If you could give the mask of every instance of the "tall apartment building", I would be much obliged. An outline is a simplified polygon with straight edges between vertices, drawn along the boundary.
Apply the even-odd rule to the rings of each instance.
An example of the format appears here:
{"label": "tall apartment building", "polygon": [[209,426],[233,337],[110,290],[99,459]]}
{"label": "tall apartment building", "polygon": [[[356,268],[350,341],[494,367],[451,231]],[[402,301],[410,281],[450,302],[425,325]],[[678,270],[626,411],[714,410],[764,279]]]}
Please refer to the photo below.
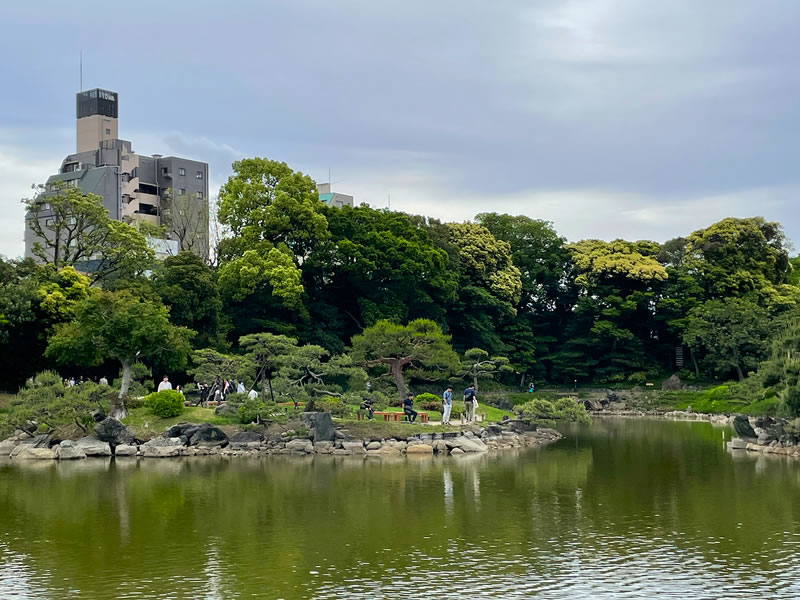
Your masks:
{"label": "tall apartment building", "polygon": [[[148,156],[134,153],[130,142],[118,138],[118,93],[106,90],[95,89],[77,93],[76,102],[76,153],[66,156],[58,172],[47,180],[47,190],[56,190],[59,186],[78,187],[84,193],[92,193],[101,197],[104,206],[112,219],[133,224],[146,223],[166,227],[167,240],[152,239],[151,244],[158,255],[163,256],[183,250],[191,251],[206,259],[209,252],[209,211],[208,164],[178,157],[156,155]],[[33,245],[36,241],[33,231],[26,225],[25,238],[25,256],[32,256]]]}

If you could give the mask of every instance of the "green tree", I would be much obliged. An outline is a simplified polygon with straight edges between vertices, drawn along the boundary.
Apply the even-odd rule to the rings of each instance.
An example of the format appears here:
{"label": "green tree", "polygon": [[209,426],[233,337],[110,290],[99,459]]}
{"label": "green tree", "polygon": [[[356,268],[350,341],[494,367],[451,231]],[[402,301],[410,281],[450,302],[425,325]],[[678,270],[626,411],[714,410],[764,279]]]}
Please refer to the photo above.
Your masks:
{"label": "green tree", "polygon": [[231,380],[243,378],[251,369],[246,358],[238,355],[222,353],[211,348],[205,348],[191,352],[191,362],[195,366],[188,371],[195,381],[207,384],[212,384],[218,380]]}
{"label": "green tree", "polygon": [[75,308],[75,319],[71,322],[58,325],[47,346],[46,355],[64,363],[90,365],[97,365],[108,359],[118,360],[124,371],[118,401],[112,406],[111,417],[122,418],[128,414],[124,401],[130,385],[132,364],[139,358],[154,359],[181,369],[190,351],[189,341],[193,332],[169,323],[168,310],[162,305],[140,299],[127,292],[96,291]]}
{"label": "green tree", "polygon": [[510,245],[513,263],[520,271],[522,285],[520,299],[516,307],[517,313],[513,320],[505,326],[502,332],[503,341],[509,347],[508,356],[524,380],[527,373],[546,379],[551,369],[549,358],[570,317],[576,301],[577,291],[572,282],[572,259],[564,238],[558,235],[550,222],[506,214],[484,213],[476,217],[477,222],[485,227],[499,240],[505,241]]}
{"label": "green tree", "polygon": [[784,286],[791,271],[785,236],[780,224],[766,221],[760,217],[746,218],[726,218],[706,228],[694,232],[687,239],[684,264],[702,285],[709,299],[721,299],[751,295],[756,302],[764,306],[793,306],[796,301],[796,290]]}
{"label": "green tree", "polygon": [[295,172],[284,163],[262,158],[251,158],[232,163],[234,173],[220,189],[218,219],[231,230],[233,237],[225,240],[220,249],[223,262],[242,255],[247,250],[256,250],[263,256],[273,247],[284,246],[288,248],[298,267],[316,245],[328,238],[327,221],[320,211],[321,204],[314,181],[301,173]]}
{"label": "green tree", "polygon": [[89,272],[93,282],[101,281],[111,277],[129,276],[142,273],[150,267],[154,259],[154,253],[148,246],[145,238],[132,225],[112,220],[104,207],[100,196],[82,193],[78,188],[60,188],[50,189],[40,186],[39,191],[33,198],[23,200],[27,213],[27,222],[37,239],[33,247],[33,254],[45,264],[51,264],[57,268],[77,266]]}
{"label": "green tree", "polygon": [[622,379],[628,373],[645,369],[653,362],[653,357],[649,356],[646,342],[652,339],[655,326],[653,307],[661,286],[668,278],[667,271],[655,258],[660,245],[649,241],[631,242],[620,240],[609,242],[598,240],[586,240],[570,245],[576,272],[575,281],[579,294],[571,319],[565,330],[565,341],[553,359],[556,378],[565,381],[596,376],[604,380]]}
{"label": "green tree", "polygon": [[496,374],[503,373],[508,373],[514,371],[509,365],[508,358],[500,356],[491,356],[484,350],[477,348],[473,348],[466,351],[461,361],[461,367],[457,374],[461,378],[470,378],[475,389],[478,390],[478,384],[480,379],[492,379]]}
{"label": "green tree", "polygon": [[401,399],[405,397],[407,390],[405,375],[407,370],[417,377],[434,380],[443,379],[457,369],[458,359],[450,344],[450,336],[444,334],[438,324],[429,320],[417,319],[404,326],[382,320],[353,338],[352,343],[352,356],[354,361],[369,368],[383,365],[386,369],[385,376],[390,377],[397,389],[398,395]]}
{"label": "green tree", "polygon": [[267,333],[258,333],[242,336],[239,340],[239,344],[245,353],[246,358],[250,361],[255,370],[254,386],[262,379],[267,380],[271,401],[275,401],[272,382],[279,369],[286,361],[288,356],[297,350],[297,340],[286,336]]}
{"label": "green tree", "polygon": [[510,244],[494,237],[486,227],[473,223],[447,224],[449,232],[449,243],[458,250],[459,290],[455,301],[449,310],[448,325],[458,348],[483,347],[495,353],[506,349],[499,334],[504,324],[509,322],[516,314],[515,308],[521,297],[522,286],[519,269],[513,264]]}
{"label": "green tree", "polygon": [[761,360],[766,357],[769,337],[772,329],[768,311],[751,301],[739,298],[730,298],[726,300],[710,300],[690,310],[682,340],[701,358],[701,364],[705,365],[709,371],[724,377],[734,371],[741,381],[749,370],[755,370]]}
{"label": "green tree", "polygon": [[374,209],[363,205],[358,207],[323,208],[332,238],[317,248],[303,265],[303,282],[308,295],[309,320],[307,329],[297,334],[304,339],[340,351],[351,337],[382,319],[404,322],[418,318],[427,318],[444,321],[446,305],[455,297],[457,275],[451,267],[447,253],[433,244],[426,228],[418,226],[407,214]]}
{"label": "green tree", "polygon": [[152,281],[153,287],[170,311],[170,319],[173,324],[191,329],[198,333],[193,342],[200,347],[223,345],[220,336],[222,303],[218,289],[215,271],[211,268],[197,255],[184,251],[173,257],[169,257],[159,264],[153,272]]}

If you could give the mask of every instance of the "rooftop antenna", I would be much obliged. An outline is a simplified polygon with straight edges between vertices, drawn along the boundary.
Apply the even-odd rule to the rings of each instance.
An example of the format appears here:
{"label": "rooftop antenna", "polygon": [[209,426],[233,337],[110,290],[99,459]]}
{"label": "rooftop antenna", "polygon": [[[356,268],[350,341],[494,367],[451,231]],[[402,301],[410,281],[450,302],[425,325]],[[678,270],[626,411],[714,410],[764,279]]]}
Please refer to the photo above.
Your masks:
{"label": "rooftop antenna", "polygon": [[387,208],[390,212],[391,210],[391,195],[392,194],[388,193],[388,204]]}
{"label": "rooftop antenna", "polygon": [[83,73],[82,70],[82,51],[81,49],[80,56],[80,87],[79,91],[83,92],[82,91],[83,89],[82,78]]}

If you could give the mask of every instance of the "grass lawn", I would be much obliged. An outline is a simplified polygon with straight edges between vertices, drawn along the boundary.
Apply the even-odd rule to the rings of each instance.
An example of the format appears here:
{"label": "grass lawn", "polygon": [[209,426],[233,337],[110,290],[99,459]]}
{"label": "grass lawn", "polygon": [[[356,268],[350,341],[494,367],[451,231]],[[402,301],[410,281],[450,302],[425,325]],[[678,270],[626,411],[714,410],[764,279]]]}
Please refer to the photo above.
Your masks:
{"label": "grass lawn", "polygon": [[[487,405],[479,403],[478,414],[484,421],[493,422],[500,421],[506,415],[510,418],[514,418],[514,414],[510,411],[504,410]],[[430,420],[441,420],[441,413],[437,411],[422,410],[420,407],[415,405],[414,409],[420,412],[428,412]],[[393,412],[402,413],[403,409],[400,407],[388,407],[381,412]],[[455,422],[460,421],[460,417],[454,415],[451,419]],[[459,406],[464,406],[462,402]]]}
{"label": "grass lawn", "polygon": [[231,419],[215,416],[213,408],[191,407],[186,407],[183,413],[179,416],[165,419],[152,414],[148,408],[143,407],[130,410],[130,415],[121,421],[139,438],[143,439],[155,437],[171,426],[180,422],[203,423],[209,423],[220,426],[235,424]]}

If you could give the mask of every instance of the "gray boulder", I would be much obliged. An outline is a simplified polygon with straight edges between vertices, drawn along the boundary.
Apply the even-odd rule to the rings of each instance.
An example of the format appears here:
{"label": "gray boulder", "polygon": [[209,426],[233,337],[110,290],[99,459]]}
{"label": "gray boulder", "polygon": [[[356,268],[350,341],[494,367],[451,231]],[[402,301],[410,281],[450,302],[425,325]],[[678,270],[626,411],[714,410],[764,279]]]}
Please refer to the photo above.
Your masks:
{"label": "gray boulder", "polygon": [[111,456],[112,454],[111,448],[108,442],[102,441],[96,438],[87,436],[78,440],[75,444],[82,449],[86,456]]}
{"label": "gray boulder", "polygon": [[118,420],[111,417],[105,418],[95,426],[95,433],[98,439],[109,444],[113,447],[122,444],[132,444],[135,440],[135,436]]}
{"label": "gray boulder", "polygon": [[326,412],[303,412],[301,418],[303,423],[309,431],[311,437],[314,443],[321,441],[334,441],[336,438],[336,434],[330,413]]}
{"label": "gray boulder", "polygon": [[66,460],[85,459],[87,456],[84,450],[74,442],[70,440],[63,440],[55,449],[56,457],[60,460]]}
{"label": "gray boulder", "polygon": [[200,425],[185,422],[181,422],[169,428],[164,435],[169,438],[177,438],[184,437],[188,440],[195,433],[200,429]]}
{"label": "gray boulder", "polygon": [[151,440],[142,445],[140,449],[143,457],[160,458],[180,456],[184,444],[181,438],[177,437],[159,437]]}
{"label": "gray boulder", "polygon": [[13,437],[0,441],[0,457],[8,457],[14,449],[20,442],[17,438]]}
{"label": "gray boulder", "polygon": [[238,412],[238,407],[228,403],[218,405],[215,410],[215,415],[227,417],[233,417],[237,416]]}
{"label": "gray boulder", "polygon": [[133,445],[124,444],[120,444],[114,449],[115,453],[115,456],[121,457],[122,456],[136,456],[138,450],[137,446]]}
{"label": "gray boulder", "polygon": [[733,418],[733,420],[731,424],[736,433],[739,437],[756,439],[758,436],[751,426],[747,417],[742,415],[738,415]]}
{"label": "gray boulder", "polygon": [[51,460],[56,458],[56,451],[52,449],[44,447],[36,447],[29,445],[19,445],[11,455],[16,459],[44,460],[49,459]]}
{"label": "gray boulder", "polygon": [[210,424],[206,423],[201,425],[198,429],[189,439],[188,446],[211,447],[223,447],[228,445],[229,439],[227,435],[219,428]]}
{"label": "gray boulder", "polygon": [[251,431],[239,431],[232,435],[229,439],[230,443],[232,444],[236,443],[240,444],[251,443],[259,443],[264,440],[263,436],[257,432]]}
{"label": "gray boulder", "polygon": [[684,386],[681,380],[676,373],[671,376],[663,381],[661,387],[663,391],[677,391],[682,390]]}
{"label": "gray boulder", "polygon": [[311,441],[307,439],[296,439],[290,441],[286,443],[286,449],[292,452],[304,453],[308,454],[313,453],[314,449],[313,445]]}

